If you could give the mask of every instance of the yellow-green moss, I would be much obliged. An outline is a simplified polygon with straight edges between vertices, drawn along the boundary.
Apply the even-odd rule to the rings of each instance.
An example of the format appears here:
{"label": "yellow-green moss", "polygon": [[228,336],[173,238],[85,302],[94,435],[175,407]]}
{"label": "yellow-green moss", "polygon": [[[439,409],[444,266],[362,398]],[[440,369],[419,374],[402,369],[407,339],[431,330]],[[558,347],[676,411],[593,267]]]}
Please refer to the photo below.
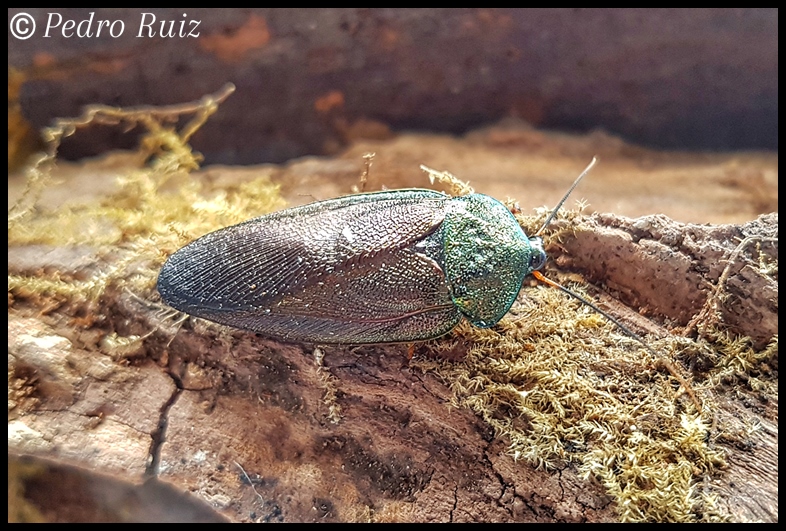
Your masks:
{"label": "yellow-green moss", "polygon": [[[43,134],[48,141],[47,149],[28,171],[28,185],[20,200],[9,209],[8,235],[9,245],[44,244],[55,246],[89,245],[100,255],[107,258],[103,269],[87,279],[77,280],[56,275],[8,275],[8,293],[15,297],[46,297],[74,302],[96,302],[110,285],[121,285],[144,298],[152,292],[159,268],[170,254],[189,241],[210,231],[279,209],[284,205],[267,174],[236,187],[211,190],[201,180],[189,178],[189,173],[199,167],[200,155],[191,149],[188,140],[232,90],[230,85],[218,94],[194,103],[162,108],[148,107],[131,109],[91,106],[80,118],[59,120]],[[52,183],[50,175],[60,141],[80,128],[89,126],[94,123],[115,123],[122,126],[141,125],[146,129],[138,150],[142,166],[117,176],[118,191],[96,204],[75,207],[65,206],[52,211],[41,211],[35,202],[41,191]],[[169,124],[181,115],[194,115],[180,130]],[[161,190],[167,184],[175,189],[165,192]]]}
{"label": "yellow-green moss", "polygon": [[[721,518],[714,501],[695,488],[702,478],[724,464],[723,454],[708,444],[710,396],[703,395],[705,414],[699,416],[688,399],[678,400],[674,381],[669,372],[656,370],[656,361],[641,345],[620,334],[607,322],[562,293],[543,286],[526,290],[527,307],[517,304],[498,326],[499,332],[460,326],[455,339],[474,345],[461,364],[418,359],[416,364],[441,376],[454,392],[453,406],[471,408],[509,442],[508,454],[537,467],[550,468],[573,462],[588,481],[600,481],[616,502],[622,521],[687,521]],[[662,341],[654,346],[662,353],[679,347],[679,342]]]}

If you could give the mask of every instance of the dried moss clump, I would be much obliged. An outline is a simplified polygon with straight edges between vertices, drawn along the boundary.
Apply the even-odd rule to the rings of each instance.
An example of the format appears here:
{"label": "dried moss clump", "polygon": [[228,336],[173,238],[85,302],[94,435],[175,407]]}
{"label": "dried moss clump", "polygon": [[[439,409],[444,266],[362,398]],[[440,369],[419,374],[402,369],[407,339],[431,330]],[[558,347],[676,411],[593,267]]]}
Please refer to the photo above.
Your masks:
{"label": "dried moss clump", "polygon": [[[145,107],[126,109],[90,105],[80,118],[60,119],[43,133],[48,147],[27,172],[27,187],[21,198],[8,211],[9,248],[36,245],[64,248],[82,248],[100,259],[100,269],[65,273],[61,271],[8,274],[9,299],[35,299],[36,306],[54,309],[63,304],[85,304],[93,306],[111,286],[128,290],[144,299],[153,292],[157,273],[167,256],[189,241],[215,229],[281,208],[282,204],[277,189],[264,174],[255,180],[235,187],[212,190],[200,180],[189,178],[189,173],[200,167],[201,155],[193,151],[188,143],[190,139],[234,88],[230,84],[218,93],[196,102],[168,107]],[[52,185],[51,173],[61,139],[93,124],[114,125],[129,128],[140,126],[145,129],[137,153],[140,166],[117,176],[118,191],[96,204],[61,207],[51,211],[42,210],[36,203],[42,189]],[[183,127],[177,128],[178,120],[191,115]],[[121,337],[111,344],[122,345]],[[174,190],[162,192],[169,184]]]}
{"label": "dried moss clump", "polygon": [[[713,498],[695,488],[702,476],[723,465],[723,455],[708,444],[709,425],[687,399],[675,400],[676,384],[668,371],[656,369],[657,363],[642,346],[620,334],[601,317],[555,290],[542,287],[526,290],[525,304],[519,302],[494,332],[462,327],[456,335],[473,345],[463,363],[438,363],[420,360],[418,364],[425,369],[436,371],[454,390],[453,405],[471,408],[509,442],[508,453],[537,467],[554,468],[573,462],[588,480],[599,480],[616,501],[622,521],[687,521],[718,518]],[[660,352],[679,347],[676,342],[663,342],[655,346]]]}

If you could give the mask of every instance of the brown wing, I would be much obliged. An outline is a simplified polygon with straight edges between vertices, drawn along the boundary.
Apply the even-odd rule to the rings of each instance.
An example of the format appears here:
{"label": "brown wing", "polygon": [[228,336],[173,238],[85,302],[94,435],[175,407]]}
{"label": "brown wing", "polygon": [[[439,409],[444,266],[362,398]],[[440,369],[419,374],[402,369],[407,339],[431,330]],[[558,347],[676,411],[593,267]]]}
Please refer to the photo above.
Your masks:
{"label": "brown wing", "polygon": [[168,304],[187,313],[283,339],[320,343],[367,343],[409,341],[439,336],[453,328],[461,319],[450,298],[450,290],[441,267],[441,227],[448,196],[428,190],[401,190],[351,196],[290,209],[208,234],[173,254],[159,276],[159,290]]}

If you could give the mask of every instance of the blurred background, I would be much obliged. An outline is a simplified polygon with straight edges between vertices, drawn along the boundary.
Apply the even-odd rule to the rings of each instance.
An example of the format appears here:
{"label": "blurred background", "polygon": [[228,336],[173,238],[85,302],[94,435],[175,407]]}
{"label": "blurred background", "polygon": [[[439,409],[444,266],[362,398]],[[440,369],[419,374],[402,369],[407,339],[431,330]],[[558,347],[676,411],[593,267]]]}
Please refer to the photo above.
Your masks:
{"label": "blurred background", "polygon": [[[600,129],[633,143],[658,148],[717,151],[778,148],[778,9],[574,9],[203,9],[8,9],[9,107],[17,100],[21,117],[35,131],[57,116],[76,116],[84,104],[101,103],[116,106],[167,104],[194,100],[232,81],[238,89],[192,142],[209,163],[242,164],[283,161],[309,154],[334,154],[357,138],[379,139],[404,130],[457,134],[507,118],[518,118],[536,127],[581,133]],[[113,128],[96,129],[66,140],[60,156],[77,158],[135,144],[133,137]],[[12,135],[9,115],[9,152]]]}

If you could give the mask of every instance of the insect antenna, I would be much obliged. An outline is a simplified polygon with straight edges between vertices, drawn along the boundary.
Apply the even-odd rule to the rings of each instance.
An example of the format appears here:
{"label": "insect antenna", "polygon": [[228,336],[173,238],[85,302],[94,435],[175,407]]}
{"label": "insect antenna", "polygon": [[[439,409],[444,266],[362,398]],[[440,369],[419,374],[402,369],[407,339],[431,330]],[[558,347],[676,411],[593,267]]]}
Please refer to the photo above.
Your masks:
{"label": "insect antenna", "polygon": [[640,343],[652,354],[658,358],[658,355],[644,340],[643,338],[624,325],[618,320],[600,308],[595,304],[564,286],[547,278],[543,274],[538,271],[533,271],[532,274],[537,280],[549,286],[557,288],[579,301],[607,319],[627,335]]}
{"label": "insect antenna", "polygon": [[[607,319],[625,334],[639,343],[657,360],[662,364],[675,379],[679,382],[691,399],[700,414],[702,410],[701,403],[696,396],[687,380],[681,375],[670,361],[659,354],[645,342],[641,336],[634,332],[615,318],[592,302],[562,285],[545,277],[540,271],[534,269],[531,273],[534,278],[547,285],[557,288],[590,308]],[[540,240],[540,235],[552,220],[563,205],[571,193],[597,162],[597,157],[594,158],[577,178],[537,232],[534,237]]]}
{"label": "insect antenna", "polygon": [[[627,335],[641,343],[648,351],[657,356],[654,350],[649,347],[640,336],[628,328],[616,319],[585,298],[558,283],[547,278],[539,271],[536,270],[531,273],[536,279],[545,284],[559,289],[595,311],[606,318],[621,330]],[[543,225],[534,236],[539,238],[539,236],[549,224],[556,215],[572,192],[598,161],[597,157],[593,157],[591,161],[576,179],[545,221]]]}
{"label": "insect antenna", "polygon": [[556,215],[572,192],[584,177],[585,177],[598,161],[597,157],[593,157],[593,159],[576,179],[545,221],[543,225],[535,234],[535,236],[540,235]]}

